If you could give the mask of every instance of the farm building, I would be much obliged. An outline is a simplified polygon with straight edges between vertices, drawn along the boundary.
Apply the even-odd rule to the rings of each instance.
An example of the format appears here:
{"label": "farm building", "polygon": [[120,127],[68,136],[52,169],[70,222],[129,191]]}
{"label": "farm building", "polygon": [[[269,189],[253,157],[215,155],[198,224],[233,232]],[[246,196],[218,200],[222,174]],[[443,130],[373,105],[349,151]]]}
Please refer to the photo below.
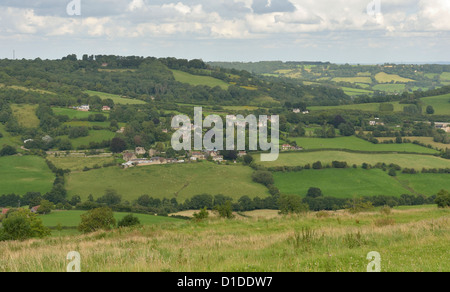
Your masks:
{"label": "farm building", "polygon": [[102,109],[102,111],[109,111],[112,109],[108,106],[103,106]]}
{"label": "farm building", "polygon": [[90,111],[90,106],[88,105],[81,105],[81,106],[77,108],[77,110],[82,111],[86,111],[86,112]]}
{"label": "farm building", "polygon": [[30,209],[31,212],[33,213],[37,213],[38,209],[39,209],[40,205],[36,206],[35,206]]}
{"label": "farm building", "polygon": [[134,153],[126,152],[127,153],[123,153],[123,160],[127,161],[127,162],[137,159],[136,155]]}
{"label": "farm building", "polygon": [[144,155],[146,152],[145,148],[141,147],[136,147],[135,150],[135,154],[138,155]]}

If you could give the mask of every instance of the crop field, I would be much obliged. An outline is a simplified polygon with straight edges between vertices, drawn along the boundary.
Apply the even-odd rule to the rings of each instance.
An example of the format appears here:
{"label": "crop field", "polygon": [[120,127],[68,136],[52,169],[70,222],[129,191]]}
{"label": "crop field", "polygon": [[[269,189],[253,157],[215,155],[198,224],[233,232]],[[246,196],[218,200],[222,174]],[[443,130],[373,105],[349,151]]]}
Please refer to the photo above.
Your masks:
{"label": "crop field", "polygon": [[450,209],[438,209],[434,206],[396,208],[387,216],[375,210],[354,215],[344,212],[310,213],[296,216],[261,218],[244,218],[232,220],[210,219],[203,222],[181,221],[147,225],[140,228],[130,228],[84,235],[51,237],[20,242],[0,242],[0,271],[5,272],[17,271],[64,272],[69,262],[66,258],[69,251],[76,250],[82,255],[81,271],[86,272],[128,272],[132,271],[165,272],[173,271],[184,272],[366,272],[369,262],[366,257],[370,251],[377,251],[381,258],[381,272],[437,272],[450,270],[448,243],[450,239]]}
{"label": "crop field", "polygon": [[425,107],[429,105],[433,106],[433,107],[435,111],[435,115],[449,115],[450,113],[450,94],[446,94],[446,95],[435,96],[422,98],[421,101],[424,103]]}
{"label": "crop field", "polygon": [[8,156],[6,157],[0,157],[0,195],[5,194],[11,194],[22,195],[28,192],[40,192],[43,194],[51,190],[55,178],[53,173],[49,169],[44,159],[36,156]]}
{"label": "crop field", "polygon": [[435,150],[424,147],[418,145],[406,143],[400,144],[374,144],[354,136],[349,137],[340,137],[327,139],[317,138],[290,138],[297,143],[297,145],[307,150],[320,149],[343,149],[361,151],[388,152],[402,152],[415,153],[434,154],[438,154],[439,152]]}
{"label": "crop field", "polygon": [[382,72],[379,73],[375,75],[375,79],[380,83],[389,83],[393,81],[396,83],[403,83],[414,82],[415,80],[410,79],[401,77],[401,76],[394,74],[389,74]]}
{"label": "crop field", "polygon": [[19,104],[12,104],[11,107],[14,116],[17,120],[20,125],[26,128],[36,128],[38,127],[40,122],[36,114],[37,105]]}
{"label": "crop field", "polygon": [[126,169],[115,167],[106,168],[78,173],[71,173],[67,178],[67,189],[70,196],[79,195],[84,202],[91,193],[96,198],[102,196],[107,189],[114,189],[121,195],[123,200],[133,201],[145,194],[158,198],[176,198],[180,203],[193,196],[205,193],[213,195],[223,194],[237,200],[243,195],[247,195],[252,198],[258,196],[262,198],[268,196],[268,190],[263,185],[253,182],[251,178],[253,171],[250,167],[246,167],[239,165],[218,165],[208,162],[182,164],[145,166]]}
{"label": "crop field", "polygon": [[384,92],[393,93],[401,93],[405,91],[406,87],[406,85],[404,84],[378,84],[373,87],[373,90],[384,91]]}
{"label": "crop field", "polygon": [[84,92],[88,94],[91,96],[97,96],[101,98],[102,100],[106,99],[110,99],[114,101],[115,104],[122,104],[133,105],[146,104],[146,102],[141,100],[128,98],[125,98],[118,95],[101,92],[88,90]]}
{"label": "crop field", "polygon": [[307,192],[310,187],[316,187],[321,189],[324,196],[343,198],[347,198],[351,199],[355,197],[379,195],[395,196],[399,196],[403,194],[410,194],[411,192],[405,188],[397,181],[382,170],[378,169],[365,170],[361,168],[354,169],[351,168],[347,169],[333,169],[311,170],[304,170],[297,172],[290,172],[286,173],[278,172],[274,174],[275,184],[283,194],[291,194],[295,195],[306,196]]}
{"label": "crop field", "polygon": [[307,152],[303,153],[299,152],[295,153],[280,153],[278,160],[271,162],[261,162],[259,156],[255,156],[257,163],[267,167],[284,166],[303,166],[307,164],[311,164],[320,160],[324,164],[330,164],[334,161],[344,161],[351,165],[355,164],[361,166],[364,162],[373,165],[380,163],[384,163],[389,164],[393,163],[405,168],[414,168],[419,171],[423,168],[450,168],[450,161],[442,158],[429,155],[403,154],[370,154],[350,153],[342,151],[319,151],[317,152]]}
{"label": "crop field", "polygon": [[222,80],[207,76],[201,76],[193,75],[182,71],[174,70],[170,70],[172,71],[176,81],[183,83],[187,83],[194,86],[201,85],[205,86],[214,87],[218,86],[226,90],[230,85]]}

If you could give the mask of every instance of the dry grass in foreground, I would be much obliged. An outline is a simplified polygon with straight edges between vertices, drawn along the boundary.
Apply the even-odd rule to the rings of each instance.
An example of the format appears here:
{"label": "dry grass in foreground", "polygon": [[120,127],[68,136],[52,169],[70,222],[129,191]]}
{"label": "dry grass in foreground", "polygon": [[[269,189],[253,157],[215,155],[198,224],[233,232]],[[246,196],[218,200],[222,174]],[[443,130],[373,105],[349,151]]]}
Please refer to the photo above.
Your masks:
{"label": "dry grass in foreground", "polygon": [[23,242],[0,242],[0,271],[66,271],[66,267],[69,262],[66,258],[68,252],[77,250],[81,255],[81,271],[90,271],[225,271],[229,272],[262,271],[356,271],[364,272],[369,262],[366,258],[369,252],[376,251],[381,254],[381,271],[450,271],[450,209],[439,209],[435,207],[413,208],[415,209],[396,210],[387,215],[380,212],[353,214],[342,212],[332,212],[310,213],[300,216],[275,216],[266,211],[253,211],[254,216],[230,220],[214,218],[201,222],[188,221],[179,223],[163,224],[84,235],[30,240]]}

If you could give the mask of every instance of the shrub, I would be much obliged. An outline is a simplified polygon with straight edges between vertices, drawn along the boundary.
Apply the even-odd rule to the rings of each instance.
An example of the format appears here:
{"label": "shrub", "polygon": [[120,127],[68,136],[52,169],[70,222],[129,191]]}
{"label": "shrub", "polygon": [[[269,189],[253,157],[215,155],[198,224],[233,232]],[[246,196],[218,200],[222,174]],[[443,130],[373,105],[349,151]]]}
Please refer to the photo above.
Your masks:
{"label": "shrub", "polygon": [[309,211],[309,207],[307,204],[303,203],[302,199],[300,196],[292,195],[281,195],[279,201],[279,205],[280,213],[284,215],[291,214],[297,214],[304,213],[308,211]]}
{"label": "shrub", "polygon": [[134,214],[131,214],[127,215],[122,219],[118,222],[118,227],[129,227],[136,226],[141,224],[139,218],[138,218],[132,215]]}
{"label": "shrub", "polygon": [[44,226],[41,219],[39,218],[28,209],[19,209],[14,211],[7,214],[7,218],[2,221],[2,227],[0,230],[0,241],[5,240],[25,240],[31,238],[42,238],[46,236],[50,235],[50,230]]}
{"label": "shrub", "polygon": [[81,222],[79,226],[78,225],[78,230],[83,233],[87,233],[94,232],[100,230],[110,230],[115,227],[116,223],[112,209],[105,207],[93,209],[82,215],[81,216]]}
{"label": "shrub", "polygon": [[194,213],[193,215],[195,220],[198,220],[196,221],[207,219],[209,217],[209,213],[206,207],[202,209],[198,212],[200,213]]}
{"label": "shrub", "polygon": [[450,207],[450,192],[449,192],[445,190],[441,190],[437,195],[435,201],[436,204],[441,208]]}

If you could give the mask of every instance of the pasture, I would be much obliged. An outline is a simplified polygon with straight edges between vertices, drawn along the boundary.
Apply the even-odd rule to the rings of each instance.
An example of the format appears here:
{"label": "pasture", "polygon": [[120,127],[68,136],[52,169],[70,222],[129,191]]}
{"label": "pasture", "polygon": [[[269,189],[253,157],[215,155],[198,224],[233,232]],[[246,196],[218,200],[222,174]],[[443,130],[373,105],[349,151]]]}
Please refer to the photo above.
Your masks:
{"label": "pasture", "polygon": [[28,192],[40,192],[43,194],[50,191],[52,188],[55,177],[48,167],[44,159],[37,156],[8,156],[6,157],[0,157],[0,195],[5,194],[11,194],[22,195]]}
{"label": "pasture", "polygon": [[36,115],[36,110],[38,106],[39,105],[19,104],[11,104],[11,108],[14,116],[22,127],[29,128],[35,128],[39,127],[40,121]]}
{"label": "pasture", "polygon": [[[332,106],[316,106],[308,107],[309,109],[314,111],[325,110],[358,110],[362,111],[379,112],[380,110],[380,104],[382,103],[365,103],[363,104],[352,104],[348,105]],[[394,112],[402,112],[405,105],[401,104],[398,102],[389,102],[389,103],[394,105]]]}
{"label": "pasture", "polygon": [[219,79],[214,78],[209,76],[203,76],[193,75],[182,71],[176,70],[171,70],[174,76],[175,80],[182,83],[186,83],[195,86],[200,86],[198,85],[205,86],[214,87],[218,86],[226,90],[230,85],[227,83]]}
{"label": "pasture", "polygon": [[65,157],[66,156],[57,157],[50,155],[46,158],[49,160],[58,168],[63,169],[69,169],[73,172],[82,171],[85,167],[92,168],[97,165],[102,167],[104,164],[116,162],[114,157],[102,157],[98,156],[82,157],[73,157],[69,156]]}
{"label": "pasture", "polygon": [[143,272],[314,272],[366,272],[370,262],[367,258],[369,251],[377,251],[381,257],[381,272],[435,272],[450,271],[448,244],[450,240],[450,209],[437,209],[435,205],[410,208],[395,208],[388,217],[377,211],[367,212],[352,215],[343,211],[317,213],[313,212],[297,216],[280,216],[268,218],[242,218],[233,220],[211,219],[199,223],[188,221],[149,225],[141,228],[124,229],[84,235],[51,237],[20,242],[0,242],[0,272],[50,271],[65,272],[69,263],[66,259],[68,251],[77,250],[82,256],[81,271],[86,272]]}
{"label": "pasture", "polygon": [[404,78],[396,74],[390,74],[382,72],[381,72],[377,74],[376,73],[375,78],[378,83],[388,83],[392,82],[399,83],[403,83],[414,82],[415,80]]}
{"label": "pasture", "polygon": [[79,195],[84,202],[91,193],[96,198],[103,196],[107,189],[115,189],[123,200],[132,201],[145,194],[158,198],[176,198],[180,203],[193,196],[205,193],[213,195],[223,194],[237,200],[243,195],[247,195],[252,198],[258,196],[262,198],[268,196],[268,190],[263,185],[253,182],[251,176],[253,172],[252,168],[239,165],[218,165],[207,161],[195,163],[145,166],[123,169],[116,167],[103,168],[86,172],[72,173],[67,177],[66,187],[70,196]]}
{"label": "pasture", "polygon": [[255,156],[256,163],[260,164],[267,167],[286,166],[303,166],[307,164],[311,164],[320,160],[324,164],[330,164],[334,161],[344,161],[351,165],[355,164],[361,166],[364,162],[373,165],[380,163],[384,163],[389,164],[393,163],[405,168],[414,168],[419,171],[423,168],[450,168],[450,161],[442,158],[429,155],[405,154],[393,154],[389,153],[383,154],[370,154],[352,153],[341,151],[319,151],[313,152],[280,153],[278,160],[271,162],[261,162],[259,155]]}
{"label": "pasture", "polygon": [[101,98],[102,100],[109,99],[113,100],[114,104],[118,104],[135,105],[146,104],[146,102],[141,100],[128,98],[122,97],[118,95],[95,91],[87,90],[84,92],[91,96],[97,96]]}
{"label": "pasture", "polygon": [[[94,142],[98,143],[104,141],[108,141],[114,138],[116,134],[116,133],[112,132],[108,130],[90,130],[89,132],[89,136],[85,137],[81,137],[73,139],[70,139],[71,143],[74,148],[77,148],[81,146],[88,146],[90,142]],[[58,137],[59,138],[65,138],[69,139],[67,135]]]}
{"label": "pasture", "polygon": [[413,153],[436,154],[440,153],[436,150],[409,143],[397,144],[374,144],[354,136],[349,137],[339,137],[327,139],[317,138],[290,138],[297,143],[297,145],[307,150],[322,149],[343,149],[359,151],[388,152],[402,152]]}
{"label": "pasture", "polygon": [[325,196],[351,199],[355,197],[380,195],[395,196],[399,196],[403,194],[410,194],[410,191],[403,187],[400,183],[383,171],[378,169],[365,170],[361,168],[354,169],[350,168],[347,169],[304,170],[297,172],[286,172],[288,173],[278,172],[274,173],[275,184],[283,194],[290,194],[305,197],[309,188],[314,187],[320,188]]}
{"label": "pasture", "polygon": [[79,119],[86,119],[91,115],[98,114],[102,114],[109,117],[109,113],[101,112],[96,112],[88,111],[90,112],[80,111],[71,108],[67,108],[53,107],[52,109],[55,115],[63,115],[68,116],[70,120]]}
{"label": "pasture", "polygon": [[1,133],[3,137],[0,138],[0,147],[2,147],[5,145],[16,146],[20,144],[21,146],[22,142],[20,139],[20,137],[15,137],[6,131],[5,127],[1,122],[0,124],[0,133]]}
{"label": "pasture", "polygon": [[373,90],[383,91],[389,93],[401,93],[405,91],[406,87],[406,85],[404,84],[378,84],[373,87]]}
{"label": "pasture", "polygon": [[371,84],[372,82],[372,81],[371,77],[335,77],[337,78],[333,78],[332,81],[339,83],[339,82],[354,83],[358,83]]}
{"label": "pasture", "polygon": [[450,94],[446,94],[446,95],[435,96],[422,98],[421,101],[423,102],[424,106],[424,111],[427,105],[433,106],[433,107],[435,111],[434,115],[450,115]]}

